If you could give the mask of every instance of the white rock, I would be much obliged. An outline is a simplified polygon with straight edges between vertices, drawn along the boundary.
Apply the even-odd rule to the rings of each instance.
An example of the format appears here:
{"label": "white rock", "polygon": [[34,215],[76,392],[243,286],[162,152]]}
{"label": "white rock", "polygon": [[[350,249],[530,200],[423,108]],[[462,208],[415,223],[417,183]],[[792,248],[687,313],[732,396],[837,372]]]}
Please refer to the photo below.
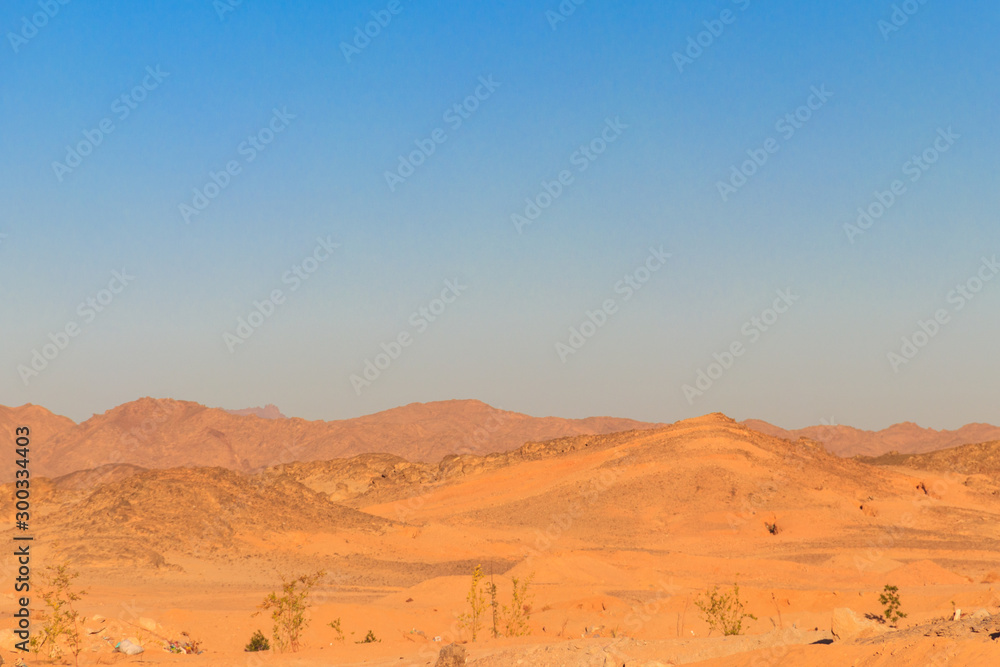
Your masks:
{"label": "white rock", "polygon": [[882,633],[886,630],[879,624],[860,616],[850,608],[838,608],[833,611],[831,626],[832,633],[838,640],[843,640],[860,637],[867,637]]}

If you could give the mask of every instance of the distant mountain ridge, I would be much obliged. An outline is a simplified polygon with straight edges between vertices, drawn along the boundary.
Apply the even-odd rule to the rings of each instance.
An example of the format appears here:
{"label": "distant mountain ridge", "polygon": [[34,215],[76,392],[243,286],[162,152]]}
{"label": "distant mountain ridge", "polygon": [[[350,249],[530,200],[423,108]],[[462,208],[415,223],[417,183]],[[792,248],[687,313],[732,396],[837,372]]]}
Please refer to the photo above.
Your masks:
{"label": "distant mountain ridge", "polygon": [[[336,421],[309,421],[297,418],[260,418],[260,412],[281,414],[274,406],[235,413],[191,402],[146,397],[117,407],[77,424],[35,406],[0,409],[0,425],[27,422],[39,433],[31,464],[33,475],[56,477],[112,464],[126,464],[148,469],[213,466],[244,472],[284,463],[342,458],[359,454],[384,452],[415,461],[437,462],[448,454],[506,452],[530,442],[579,435],[600,434],[656,427],[636,420],[601,417],[582,419],[541,418],[500,410],[474,399],[412,404],[363,417]],[[0,480],[9,481],[15,472],[9,466],[0,473]]]}
{"label": "distant mountain ridge", "polygon": [[977,423],[967,425],[955,430],[938,430],[921,427],[911,422],[900,423],[878,431],[868,431],[841,425],[822,425],[793,430],[787,430],[760,420],[750,419],[740,423],[751,429],[769,435],[793,441],[804,438],[821,443],[828,451],[842,457],[849,457],[861,455],[876,457],[893,451],[903,454],[916,454],[965,445],[1000,440],[1000,427]]}
{"label": "distant mountain ridge", "polygon": [[26,404],[19,407],[8,407],[0,405],[0,442],[5,442],[7,438],[13,438],[17,427],[28,426],[31,432],[29,436],[33,441],[39,444],[49,441],[58,434],[73,428],[77,424],[71,419],[51,412],[43,407],[31,404]]}
{"label": "distant mountain ridge", "polygon": [[[537,417],[501,410],[476,400],[457,400],[412,404],[361,417],[335,421],[312,421],[286,417],[275,405],[237,410],[213,409],[197,403],[170,399],[143,398],[117,407],[79,423],[32,404],[14,408],[0,406],[0,433],[12,434],[15,427],[28,424],[32,430],[31,474],[52,478],[106,466],[126,465],[149,469],[214,466],[244,472],[292,462],[326,461],[363,454],[383,453],[415,462],[436,463],[449,454],[484,454],[509,452],[527,443],[581,435],[595,435],[656,428],[664,425],[610,417],[575,418]],[[835,456],[878,456],[892,452],[912,454],[1000,440],[1000,427],[974,423],[953,431],[925,429],[907,421],[876,432],[836,425],[787,430],[757,419],[741,422],[751,430],[794,442],[803,437],[819,443]],[[13,479],[14,470],[9,465],[0,471],[0,482]]]}
{"label": "distant mountain ridge", "polygon": [[990,477],[994,482],[1000,482],[1000,441],[965,445],[919,454],[886,454],[876,457],[861,457],[862,461],[876,465],[891,466],[900,466],[917,469],[956,473],[962,475],[982,475]]}

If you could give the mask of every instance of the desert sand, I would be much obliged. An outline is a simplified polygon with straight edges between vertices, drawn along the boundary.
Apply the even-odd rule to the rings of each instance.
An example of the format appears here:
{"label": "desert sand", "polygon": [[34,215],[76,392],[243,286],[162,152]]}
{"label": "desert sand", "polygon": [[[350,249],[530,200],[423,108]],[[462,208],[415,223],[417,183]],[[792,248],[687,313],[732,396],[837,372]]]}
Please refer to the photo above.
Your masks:
{"label": "desert sand", "polygon": [[[670,425],[530,442],[510,451],[407,460],[399,452],[351,455],[275,465],[254,472],[245,466],[168,467],[117,462],[34,482],[35,566],[69,558],[87,595],[76,606],[88,620],[80,664],[314,665],[434,665],[441,647],[458,641],[467,651],[467,664],[482,667],[510,665],[1000,665],[1000,482],[997,468],[983,463],[983,447],[961,447],[936,457],[838,458],[813,441],[780,439],[715,414]],[[475,643],[458,624],[475,565],[494,577],[502,603],[510,599],[511,577],[530,578],[528,636],[493,639],[485,629]],[[314,592],[301,651],[249,653],[242,651],[255,629],[270,635],[270,618],[253,615],[258,604],[286,578],[320,571],[328,573]],[[726,637],[711,631],[694,603],[707,588],[737,584],[749,614],[742,635]],[[905,616],[895,628],[880,621],[879,595],[887,583],[898,587]],[[201,643],[201,655],[169,655],[161,645],[185,634]],[[130,636],[146,648],[138,657],[113,653],[110,645]],[[12,664],[11,616],[4,615],[0,654]],[[2,493],[5,516],[12,516],[12,484]],[[64,434],[75,427],[55,419],[47,428]],[[339,617],[345,637],[341,642],[328,623]],[[1,565],[9,581],[16,563],[7,555]],[[379,642],[357,644],[370,630]],[[51,664],[30,655],[27,664]]]}

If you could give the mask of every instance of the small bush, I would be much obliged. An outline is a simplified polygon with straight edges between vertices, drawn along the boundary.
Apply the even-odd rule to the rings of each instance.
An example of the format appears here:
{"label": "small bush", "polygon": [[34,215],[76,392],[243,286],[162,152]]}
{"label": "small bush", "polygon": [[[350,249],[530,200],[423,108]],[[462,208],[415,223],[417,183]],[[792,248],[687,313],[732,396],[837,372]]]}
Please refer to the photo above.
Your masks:
{"label": "small bush", "polygon": [[345,637],[341,625],[341,618],[339,617],[327,624],[333,629],[337,636],[337,640],[343,644],[345,641]]}
{"label": "small bush", "polygon": [[530,574],[522,580],[512,576],[512,600],[510,606],[504,605],[502,609],[503,629],[506,637],[527,636],[530,632],[529,622],[531,609],[530,598],[528,588],[534,575]]}
{"label": "small bush", "polygon": [[896,626],[901,619],[908,615],[900,611],[901,604],[898,592],[898,587],[886,584],[883,592],[879,597],[879,602],[884,606],[884,617],[892,626]]}
{"label": "small bush", "polygon": [[379,643],[381,641],[374,634],[372,630],[369,630],[366,636],[363,640],[354,643],[358,644]]}
{"label": "small bush", "polygon": [[497,587],[493,579],[492,570],[491,572],[490,581],[485,587],[490,599],[490,604],[492,620],[491,629],[493,638],[500,638],[499,623],[499,619],[500,607],[497,594]]}
{"label": "small bush", "polygon": [[458,618],[460,627],[470,630],[472,642],[475,642],[482,622],[482,617],[485,611],[486,603],[484,594],[479,585],[480,581],[483,577],[482,566],[477,564],[473,570],[471,586],[466,598],[470,608],[469,612],[460,614]]}
{"label": "small bush", "polygon": [[66,653],[73,656],[75,663],[79,665],[79,655],[82,649],[79,625],[81,617],[72,604],[79,601],[87,592],[74,590],[72,581],[78,577],[80,573],[70,571],[68,562],[60,565],[47,567],[41,577],[43,585],[40,594],[48,610],[40,613],[39,620],[43,622],[42,628],[29,642],[36,655],[46,648],[48,657],[54,659]]}
{"label": "small bush", "polygon": [[[458,616],[459,626],[470,631],[472,641],[477,641],[487,603],[492,611],[492,622],[491,631],[494,638],[502,636],[510,637],[525,636],[530,633],[529,621],[531,610],[530,597],[528,588],[534,575],[529,575],[522,580],[512,576],[512,597],[510,605],[500,605],[497,596],[497,587],[492,580],[482,585],[480,583],[484,577],[481,565],[477,565],[473,571],[470,589],[466,597],[469,607],[469,611]],[[486,599],[487,594],[489,598],[488,604]]]}
{"label": "small bush", "polygon": [[272,639],[279,652],[298,650],[300,636],[309,623],[306,614],[309,606],[308,597],[312,589],[325,575],[324,570],[311,575],[305,575],[290,581],[283,581],[281,596],[274,592],[270,593],[260,605],[254,615],[271,609],[271,616],[274,622]]}
{"label": "small bush", "polygon": [[244,650],[247,652],[253,652],[266,651],[270,650],[270,644],[268,640],[259,629],[252,635],[250,642],[246,646]]}
{"label": "small bush", "polygon": [[709,625],[710,631],[719,630],[726,636],[741,634],[743,629],[743,621],[746,617],[757,621],[757,617],[744,611],[744,606],[739,597],[739,587],[735,582],[731,593],[720,593],[718,585],[703,592],[695,602],[696,606],[701,610],[703,618]]}

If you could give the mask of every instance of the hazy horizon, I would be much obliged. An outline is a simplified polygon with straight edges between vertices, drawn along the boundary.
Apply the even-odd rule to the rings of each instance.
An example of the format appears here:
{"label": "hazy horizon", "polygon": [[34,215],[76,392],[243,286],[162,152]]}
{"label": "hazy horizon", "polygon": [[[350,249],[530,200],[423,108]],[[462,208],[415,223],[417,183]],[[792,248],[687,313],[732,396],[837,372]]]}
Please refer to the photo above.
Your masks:
{"label": "hazy horizon", "polygon": [[32,31],[38,1],[9,3],[0,10],[3,132],[0,136],[0,405],[37,404],[78,421],[147,394],[236,409],[275,403],[289,417],[341,420],[416,402],[472,397],[508,411],[572,418],[603,415],[666,423],[715,412],[796,429],[829,421],[875,431],[905,420],[940,430],[1000,421],[997,403],[1000,246],[995,178],[999,6],[888,2],[806,6],[745,0],[702,2],[412,4],[404,0],[334,4],[213,3],[207,0],[180,6],[62,4]]}

